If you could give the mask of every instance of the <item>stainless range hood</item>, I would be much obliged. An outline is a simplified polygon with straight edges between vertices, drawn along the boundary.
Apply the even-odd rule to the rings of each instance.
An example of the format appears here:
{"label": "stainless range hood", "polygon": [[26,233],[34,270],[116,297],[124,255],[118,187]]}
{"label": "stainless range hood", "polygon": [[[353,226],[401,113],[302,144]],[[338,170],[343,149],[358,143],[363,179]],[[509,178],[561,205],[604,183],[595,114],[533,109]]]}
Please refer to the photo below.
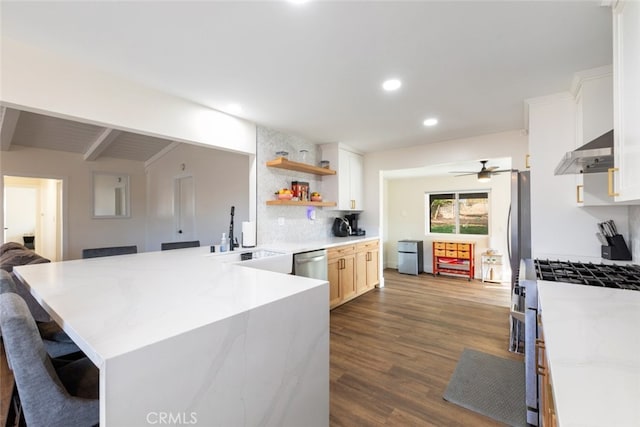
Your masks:
{"label": "stainless range hood", "polygon": [[613,167],[613,129],[590,142],[575,150],[565,154],[555,170],[555,175],[589,173],[597,173],[606,172],[609,168]]}

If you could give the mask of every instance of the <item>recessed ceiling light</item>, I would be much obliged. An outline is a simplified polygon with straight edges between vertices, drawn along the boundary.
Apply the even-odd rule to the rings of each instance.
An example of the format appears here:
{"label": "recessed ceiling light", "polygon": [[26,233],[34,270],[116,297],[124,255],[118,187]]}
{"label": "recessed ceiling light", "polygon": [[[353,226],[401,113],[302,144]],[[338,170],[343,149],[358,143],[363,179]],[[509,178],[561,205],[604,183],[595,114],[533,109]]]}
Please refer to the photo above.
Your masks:
{"label": "recessed ceiling light", "polygon": [[296,4],[303,4],[308,2],[310,0],[287,0],[291,3]]}
{"label": "recessed ceiling light", "polygon": [[400,80],[396,79],[391,79],[384,81],[384,82],[382,86],[384,90],[389,91],[394,91],[400,88],[402,84]]}
{"label": "recessed ceiling light", "polygon": [[231,114],[238,114],[242,112],[242,106],[238,104],[234,103],[227,105],[227,112]]}
{"label": "recessed ceiling light", "polygon": [[439,121],[435,118],[429,118],[425,120],[424,119],[423,125],[426,126],[433,126],[437,124],[438,122]]}

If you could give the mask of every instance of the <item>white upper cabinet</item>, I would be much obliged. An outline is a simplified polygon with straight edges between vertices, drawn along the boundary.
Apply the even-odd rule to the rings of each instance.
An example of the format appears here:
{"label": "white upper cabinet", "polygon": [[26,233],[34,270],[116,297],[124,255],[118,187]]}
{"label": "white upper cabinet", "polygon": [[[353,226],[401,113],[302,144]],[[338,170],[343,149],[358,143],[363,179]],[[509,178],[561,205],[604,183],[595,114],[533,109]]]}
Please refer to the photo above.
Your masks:
{"label": "white upper cabinet", "polygon": [[[605,66],[576,73],[572,87],[572,91],[576,96],[576,148],[583,146],[613,129],[613,87],[612,66]],[[615,203],[613,197],[608,195],[607,184],[607,172],[600,173],[588,173],[576,175],[578,187],[576,194],[577,201],[585,206],[611,205]]]}
{"label": "white upper cabinet", "polygon": [[620,1],[615,3],[613,10],[613,43],[614,113],[614,161],[615,167],[610,173],[613,179],[612,186],[616,201],[623,201],[640,200],[640,1]]}
{"label": "white upper cabinet", "polygon": [[337,170],[337,175],[323,177],[322,185],[323,191],[323,197],[328,200],[336,200],[337,202],[335,209],[343,211],[361,211],[363,208],[363,195],[364,191],[363,182],[363,158],[361,154],[355,152],[340,144],[327,144],[322,146],[322,160],[326,160],[330,161],[330,168]]}

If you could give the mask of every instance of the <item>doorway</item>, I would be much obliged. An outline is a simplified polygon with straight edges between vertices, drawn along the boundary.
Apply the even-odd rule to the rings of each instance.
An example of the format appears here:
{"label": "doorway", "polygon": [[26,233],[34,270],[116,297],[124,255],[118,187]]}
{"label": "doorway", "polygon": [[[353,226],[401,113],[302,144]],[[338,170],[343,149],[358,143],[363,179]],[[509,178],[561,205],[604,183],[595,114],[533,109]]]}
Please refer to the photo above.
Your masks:
{"label": "doorway", "polygon": [[62,180],[57,179],[11,176],[3,176],[4,186],[3,190],[4,227],[3,242],[16,242],[26,246],[52,261],[59,261],[63,259],[62,236],[63,213],[62,204]]}
{"label": "doorway", "polygon": [[175,178],[174,186],[175,196],[174,201],[175,231],[175,241],[189,241],[196,240],[195,211],[195,193],[193,176],[184,176]]}

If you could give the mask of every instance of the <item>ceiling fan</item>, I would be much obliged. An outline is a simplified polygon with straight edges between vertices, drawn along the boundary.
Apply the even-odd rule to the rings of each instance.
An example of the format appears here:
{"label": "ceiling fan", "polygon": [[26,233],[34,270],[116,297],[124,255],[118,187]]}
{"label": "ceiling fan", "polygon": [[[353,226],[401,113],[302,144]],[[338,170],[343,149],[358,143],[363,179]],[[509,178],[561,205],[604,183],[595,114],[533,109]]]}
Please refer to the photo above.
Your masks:
{"label": "ceiling fan", "polygon": [[504,172],[510,172],[510,169],[502,170],[497,170],[500,168],[496,166],[487,167],[486,164],[489,160],[483,160],[479,162],[482,164],[481,170],[477,172],[467,171],[452,171],[449,173],[455,173],[460,174],[455,176],[460,176],[477,175],[478,181],[482,182],[486,182],[490,181],[492,175]]}

